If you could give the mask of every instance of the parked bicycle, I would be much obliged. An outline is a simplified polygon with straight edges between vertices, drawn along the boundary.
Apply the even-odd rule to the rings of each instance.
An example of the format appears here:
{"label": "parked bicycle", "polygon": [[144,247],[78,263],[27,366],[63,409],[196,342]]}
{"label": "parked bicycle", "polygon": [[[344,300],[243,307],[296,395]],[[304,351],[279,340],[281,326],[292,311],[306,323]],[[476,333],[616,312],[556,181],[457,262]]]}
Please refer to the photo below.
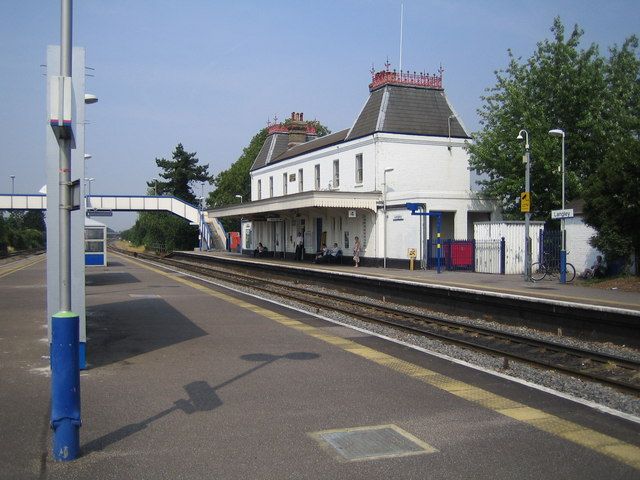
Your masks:
{"label": "parked bicycle", "polygon": [[[561,271],[560,266],[560,262],[551,258],[545,253],[543,262],[536,262],[531,265],[531,279],[534,281],[542,281],[546,276],[555,277],[560,277]],[[567,262],[566,265],[566,283],[570,282],[574,280],[576,273],[575,268],[571,263]]]}

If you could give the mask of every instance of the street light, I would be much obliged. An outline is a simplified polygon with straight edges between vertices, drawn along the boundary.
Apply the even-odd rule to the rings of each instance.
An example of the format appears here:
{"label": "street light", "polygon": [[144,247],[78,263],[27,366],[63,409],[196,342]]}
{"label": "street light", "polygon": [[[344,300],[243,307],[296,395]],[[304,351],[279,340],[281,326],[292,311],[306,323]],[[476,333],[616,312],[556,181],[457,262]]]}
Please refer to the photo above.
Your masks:
{"label": "street light", "polygon": [[85,202],[86,208],[91,208],[91,199],[90,201],[91,193],[91,183],[96,179],[92,177],[90,178],[84,178],[85,182],[87,182],[87,193]]}
{"label": "street light", "polygon": [[243,203],[243,196],[238,194],[237,195],[236,193],[235,198],[238,198],[239,199],[241,204]]}
{"label": "street light", "polygon": [[455,118],[455,115],[449,115],[448,120],[448,138],[449,142],[448,149],[451,153],[452,148],[451,137],[451,120]]}
{"label": "street light", "polygon": [[11,181],[11,209],[13,209],[13,203],[14,189],[15,175],[10,175]]}
{"label": "street light", "polygon": [[157,196],[158,196],[158,190],[157,190],[159,179],[157,178],[153,178],[154,184],[154,195]]}
{"label": "street light", "polygon": [[383,239],[383,268],[386,268],[387,258],[387,187],[386,174],[395,170],[392,168],[386,168],[383,172],[383,226],[384,230]]}
{"label": "street light", "polygon": [[[525,141],[525,154],[522,161],[526,164],[525,172],[525,191],[530,199],[530,153],[529,134],[525,129],[521,129],[517,137],[517,141]],[[525,213],[525,281],[531,281],[531,240],[529,235],[530,219],[530,209],[529,207]]]}
{"label": "street light", "polygon": [[[552,137],[561,137],[562,152],[561,159],[562,191],[562,210],[565,210],[565,132],[560,129],[553,129],[548,132]],[[563,216],[561,219],[561,230],[562,234],[560,256],[560,283],[566,283],[566,241],[565,220]]]}

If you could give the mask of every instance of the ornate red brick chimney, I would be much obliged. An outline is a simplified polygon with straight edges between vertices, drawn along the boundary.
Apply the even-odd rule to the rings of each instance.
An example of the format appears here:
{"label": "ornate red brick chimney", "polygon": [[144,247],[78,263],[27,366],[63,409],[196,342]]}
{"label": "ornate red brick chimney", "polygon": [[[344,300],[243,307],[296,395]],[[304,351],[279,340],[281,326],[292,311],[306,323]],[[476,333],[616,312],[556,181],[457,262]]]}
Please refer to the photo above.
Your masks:
{"label": "ornate red brick chimney", "polygon": [[304,121],[302,112],[292,112],[291,117],[289,122],[287,122],[289,140],[288,145],[288,149],[296,145],[306,142],[307,138],[307,125]]}

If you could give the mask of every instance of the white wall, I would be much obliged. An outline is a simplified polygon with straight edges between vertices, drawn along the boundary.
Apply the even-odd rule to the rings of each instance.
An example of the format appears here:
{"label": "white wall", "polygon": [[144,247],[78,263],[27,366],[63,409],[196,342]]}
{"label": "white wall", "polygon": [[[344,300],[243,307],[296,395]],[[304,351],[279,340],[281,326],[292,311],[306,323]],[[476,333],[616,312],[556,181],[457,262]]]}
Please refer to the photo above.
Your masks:
{"label": "white wall", "polygon": [[597,255],[603,255],[598,250],[590,246],[589,239],[596,233],[594,229],[583,223],[582,217],[575,217],[570,219],[565,219],[566,238],[567,246],[567,261],[573,264],[577,273],[581,273],[587,268],[594,264]]}
{"label": "white wall", "polygon": [[[315,190],[315,165],[320,163],[320,190],[335,189],[341,191],[382,191],[383,175],[384,168],[394,168],[393,172],[388,173],[389,194],[396,192],[430,192],[434,197],[445,193],[449,195],[455,193],[459,196],[469,191],[470,173],[468,169],[468,156],[463,142],[458,139],[453,139],[451,152],[447,147],[448,141],[434,137],[425,137],[391,134],[378,134],[320,150],[264,167],[251,173],[252,200],[258,200],[257,183],[261,179],[262,187],[262,198],[269,198],[269,178],[273,177],[274,197],[283,196],[283,174],[287,172],[287,194],[298,193],[298,169],[303,168],[304,186],[303,191]],[[363,182],[356,185],[355,178],[356,155],[363,154]],[[340,167],[340,184],[336,189],[333,179],[333,160],[338,160]],[[296,173],[296,181],[288,182],[291,173]]]}
{"label": "white wall", "polygon": [[[447,138],[392,134],[376,134],[371,136],[332,146],[264,167],[251,173],[252,200],[258,200],[257,183],[261,179],[262,189],[262,199],[269,198],[269,177],[273,178],[273,195],[280,198],[283,194],[283,173],[287,174],[287,195],[298,193],[298,170],[303,169],[304,182],[303,191],[315,191],[315,165],[320,164],[320,189],[359,192],[383,191],[384,169],[394,169],[387,173],[387,205],[403,205],[408,202],[426,203],[428,211],[455,212],[453,216],[453,236],[458,239],[469,238],[467,211],[479,211],[492,212],[492,219],[499,219],[497,203],[479,199],[477,195],[470,191],[470,174],[465,140]],[[402,214],[407,220],[394,222],[391,216],[387,225],[389,242],[387,254],[388,258],[406,258],[406,250],[410,247],[419,248],[419,221],[406,210]],[[366,239],[367,247],[364,256],[383,257],[383,224],[381,211],[376,215],[370,214],[371,224],[366,226]],[[344,231],[349,231],[351,245],[357,230],[362,241],[363,232],[356,220],[347,218],[345,212],[341,212],[344,224],[339,238],[328,232],[327,243],[335,242],[342,246],[344,242]],[[363,180],[361,184],[355,184],[356,169],[356,157],[360,153],[363,157]],[[333,161],[338,159],[340,167],[340,185],[335,187],[333,176]],[[307,232],[315,229],[315,218],[307,218]],[[291,173],[296,173],[296,181],[288,181]],[[333,213],[329,212],[324,221],[329,222]],[[394,215],[400,215],[399,210],[393,210]]]}

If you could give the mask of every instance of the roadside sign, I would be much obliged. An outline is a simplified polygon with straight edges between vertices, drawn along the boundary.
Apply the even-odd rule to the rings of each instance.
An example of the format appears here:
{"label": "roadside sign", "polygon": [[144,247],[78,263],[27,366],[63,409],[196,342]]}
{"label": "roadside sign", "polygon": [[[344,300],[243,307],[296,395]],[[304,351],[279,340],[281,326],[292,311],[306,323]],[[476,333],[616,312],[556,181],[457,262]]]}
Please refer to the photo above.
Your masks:
{"label": "roadside sign", "polygon": [[531,204],[531,199],[530,192],[523,192],[520,194],[520,198],[521,212],[524,213],[528,213],[530,212]]}
{"label": "roadside sign", "polygon": [[110,210],[87,210],[87,216],[92,217],[109,217],[113,216],[113,212]]}
{"label": "roadside sign", "polygon": [[551,213],[551,217],[552,219],[556,219],[573,218],[574,216],[574,210],[572,209],[565,209],[561,210],[552,210]]}
{"label": "roadside sign", "polygon": [[416,248],[408,248],[408,257],[411,258],[416,258],[417,254],[417,252]]}

